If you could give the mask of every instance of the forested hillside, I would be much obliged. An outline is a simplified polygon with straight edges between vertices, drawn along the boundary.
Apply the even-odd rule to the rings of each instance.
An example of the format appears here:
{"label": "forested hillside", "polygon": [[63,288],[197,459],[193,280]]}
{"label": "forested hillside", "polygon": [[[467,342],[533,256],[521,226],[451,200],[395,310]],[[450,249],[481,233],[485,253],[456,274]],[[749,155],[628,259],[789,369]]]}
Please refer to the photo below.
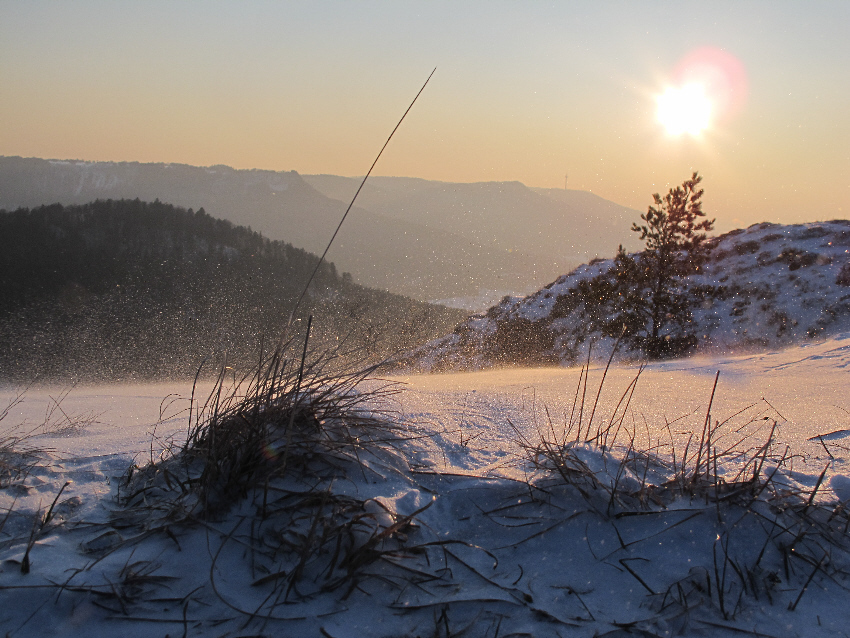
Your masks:
{"label": "forested hillside", "polygon": [[[319,257],[207,214],[156,202],[102,200],[79,206],[54,205],[0,212],[0,376],[5,379],[62,378],[74,379],[178,377],[192,375],[202,360],[221,362],[226,352],[229,363],[242,364],[256,359],[260,340],[276,342]],[[344,340],[346,349],[362,347],[373,361],[447,331],[462,317],[462,313],[353,284],[347,273],[339,274],[331,262],[322,265],[298,314],[300,319],[315,313],[313,346],[330,347]]]}
{"label": "forested hillside", "polygon": [[[49,202],[78,206],[98,199],[159,199],[184,208],[203,208],[214,217],[249,226],[270,239],[280,240],[320,255],[349,202],[336,201],[315,190],[295,172],[260,170],[238,170],[225,166],[198,167],[179,164],[124,162],[88,162],[0,156],[0,208],[36,207]],[[456,232],[453,224],[423,225],[422,214],[412,219],[399,219],[362,208],[358,202],[346,220],[345,231],[335,241],[328,258],[353,276],[358,283],[427,301],[462,296],[477,296],[481,289],[509,292],[530,292],[577,261],[567,264],[554,254],[540,255],[533,246],[484,244]],[[616,241],[607,241],[605,255],[616,247]],[[490,218],[490,225],[499,225],[503,220]]]}

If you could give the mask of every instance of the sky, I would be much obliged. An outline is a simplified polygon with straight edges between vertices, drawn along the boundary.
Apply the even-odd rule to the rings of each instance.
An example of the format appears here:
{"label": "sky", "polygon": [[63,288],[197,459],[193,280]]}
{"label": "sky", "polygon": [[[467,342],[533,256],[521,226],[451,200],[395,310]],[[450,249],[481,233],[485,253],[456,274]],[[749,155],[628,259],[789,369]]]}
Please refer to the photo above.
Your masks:
{"label": "sky", "polygon": [[[722,231],[763,221],[789,223],[850,217],[850,5],[847,1],[567,2],[432,1],[336,2],[182,1],[0,0],[0,155],[64,159],[185,163],[361,176],[433,68],[437,71],[377,165],[375,174],[461,182],[518,180],[530,186],[587,190],[621,204],[645,211],[654,192],[665,192],[697,170],[704,178],[704,209]],[[703,131],[673,134],[658,118],[658,96],[694,81],[694,61],[713,59],[721,81],[700,85],[712,109]]]}

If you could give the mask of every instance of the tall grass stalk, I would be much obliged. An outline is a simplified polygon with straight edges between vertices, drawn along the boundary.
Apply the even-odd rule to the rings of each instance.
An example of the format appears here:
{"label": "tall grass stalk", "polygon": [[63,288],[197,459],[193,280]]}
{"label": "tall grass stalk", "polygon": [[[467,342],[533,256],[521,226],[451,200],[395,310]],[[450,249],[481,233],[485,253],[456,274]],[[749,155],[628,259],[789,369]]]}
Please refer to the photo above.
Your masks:
{"label": "tall grass stalk", "polygon": [[394,135],[424,90],[433,75],[436,71],[436,66],[432,71],[395,126],[375,158],[373,162],[348,205],[329,241],[291,312],[287,323],[287,327],[291,326],[294,317],[310,286],[342,226],[367,180],[371,174],[378,161]]}

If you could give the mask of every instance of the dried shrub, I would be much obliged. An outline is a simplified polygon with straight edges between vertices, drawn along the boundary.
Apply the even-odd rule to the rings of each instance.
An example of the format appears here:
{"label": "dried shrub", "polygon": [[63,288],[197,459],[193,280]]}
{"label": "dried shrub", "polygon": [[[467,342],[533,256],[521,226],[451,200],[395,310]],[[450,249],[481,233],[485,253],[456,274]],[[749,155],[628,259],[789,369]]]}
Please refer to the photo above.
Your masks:
{"label": "dried shrub", "polygon": [[818,255],[815,253],[810,253],[794,247],[788,247],[783,249],[777,257],[777,261],[787,263],[790,271],[792,271],[815,264],[818,260]]}
{"label": "dried shrub", "polygon": [[497,324],[496,331],[489,345],[488,356],[494,362],[504,364],[531,365],[553,365],[559,362],[558,356],[550,353],[554,347],[554,335],[545,320],[533,321],[523,318],[519,318],[508,321],[502,321]]}
{"label": "dried shrub", "polygon": [[847,262],[842,265],[840,270],[836,278],[835,283],[841,286],[850,286],[850,262]]}
{"label": "dried shrub", "polygon": [[751,241],[742,242],[735,245],[734,248],[735,253],[740,256],[741,255],[752,254],[758,251],[761,246],[760,242],[753,240],[749,240]]}

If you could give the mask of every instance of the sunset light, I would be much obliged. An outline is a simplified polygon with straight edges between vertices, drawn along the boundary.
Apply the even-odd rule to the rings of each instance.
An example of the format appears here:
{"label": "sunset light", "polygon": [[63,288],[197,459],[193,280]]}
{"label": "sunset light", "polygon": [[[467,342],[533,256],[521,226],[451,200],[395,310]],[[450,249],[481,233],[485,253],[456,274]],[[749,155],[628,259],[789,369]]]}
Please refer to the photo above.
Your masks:
{"label": "sunset light", "polygon": [[702,86],[698,84],[689,84],[679,88],[668,88],[665,93],[658,98],[658,119],[670,135],[679,135],[686,133],[696,136],[708,127],[711,110],[711,104]]}
{"label": "sunset light", "polygon": [[0,220],[0,637],[295,636],[302,638],[682,635],[850,638],[850,75],[850,1],[541,1],[161,0],[0,0]]}
{"label": "sunset light", "polygon": [[701,47],[692,51],[682,58],[673,72],[671,84],[691,96],[682,100],[705,101],[713,121],[728,120],[739,113],[745,104],[748,90],[746,73],[742,64],[736,57],[721,49],[710,47]]}

